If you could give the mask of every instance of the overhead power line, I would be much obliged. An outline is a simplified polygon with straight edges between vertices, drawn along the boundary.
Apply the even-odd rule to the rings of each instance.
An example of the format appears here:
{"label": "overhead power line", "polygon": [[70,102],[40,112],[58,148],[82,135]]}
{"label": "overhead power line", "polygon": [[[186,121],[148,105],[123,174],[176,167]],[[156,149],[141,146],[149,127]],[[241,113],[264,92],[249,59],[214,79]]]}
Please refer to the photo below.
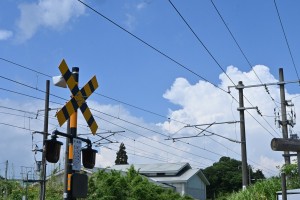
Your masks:
{"label": "overhead power line", "polygon": [[[213,1],[214,0],[211,0],[211,2],[214,8],[218,14],[223,23],[230,34],[235,43],[249,66],[252,70],[257,78],[260,82],[262,85],[263,83],[261,79],[260,79],[252,65],[244,52],[239,44],[237,40],[230,29],[229,28],[227,24],[221,14]],[[269,95],[271,99],[274,103],[277,108],[279,106],[276,103],[274,99],[271,95],[267,86],[265,86],[265,90]]]}
{"label": "overhead power line", "polygon": [[[129,121],[127,120],[122,119],[118,117],[116,117],[112,115],[102,112],[98,110],[94,109],[90,109],[105,115],[108,116],[118,119],[122,121],[146,130],[159,134],[163,136],[168,137],[168,135],[166,135],[157,131],[153,130],[143,126],[137,124]],[[36,99],[45,101],[43,99],[29,95],[22,93],[11,90],[5,89],[0,87],[0,91],[2,89],[6,91],[14,93],[19,95],[26,96]],[[205,159],[213,161],[211,159],[207,158],[204,157],[197,154],[192,153],[188,152],[185,151],[178,148],[173,147],[171,147],[181,151],[182,151],[186,153],[189,153],[195,156]],[[152,140],[158,142],[165,145],[164,143],[154,140]],[[61,105],[60,103],[54,102],[55,103]],[[124,128],[125,127],[121,127],[123,128],[126,130],[128,130]],[[17,127],[15,128],[21,128],[19,127],[15,126]],[[141,135],[143,134],[139,134],[137,135]],[[148,138],[149,140],[149,137],[145,137]],[[97,117],[99,116],[94,116]],[[102,120],[104,120],[103,118]],[[120,127],[122,126],[118,126]]]}
{"label": "overhead power line", "polygon": [[14,65],[25,69],[36,73],[47,77],[49,78],[53,78],[52,77],[48,75],[32,69],[23,65],[21,65],[19,64],[4,58],[0,57],[0,59],[6,62],[10,63]]}
{"label": "overhead power line", "polygon": [[[232,83],[235,87],[236,85],[232,80],[226,73],[225,71],[217,61],[210,51],[208,49],[200,39],[198,36],[191,27],[179,11],[171,1],[172,0],[169,0],[169,2],[181,18],[191,31],[197,39],[206,50],[216,63],[221,70],[222,70]],[[263,116],[261,116],[268,125],[276,132],[276,131],[267,121]],[[244,96],[244,97],[252,107],[254,107],[253,105],[245,95]],[[256,119],[251,115],[249,111],[247,111],[250,115],[251,116],[263,127],[263,125],[256,120],[258,119]],[[237,103],[239,101],[235,98],[229,93],[228,93]],[[273,136],[273,135],[269,130],[268,132]]]}
{"label": "overhead power line", "polygon": [[235,84],[233,81],[226,72],[216,59],[209,50],[206,46],[201,40],[189,24],[181,14],[174,4],[173,4],[171,0],[169,0],[169,2],[177,13],[181,18],[182,19],[189,29],[197,39],[199,42],[204,48],[211,57],[215,62],[218,66],[223,72],[232,83]]}
{"label": "overhead power line", "polygon": [[[15,91],[4,89],[5,90],[9,92],[15,93],[20,95],[27,96],[41,100],[44,100],[40,98],[39,98],[29,95],[22,93],[17,92]],[[255,118],[251,115],[252,114],[248,112],[257,122],[259,124],[268,132],[272,135],[272,133],[267,129]],[[116,117],[109,114],[105,113],[102,112],[102,114],[119,119],[119,117]],[[26,84],[18,82],[17,83],[23,86],[26,86],[26,85]],[[152,132],[157,133],[161,135],[163,134],[156,131],[152,130]],[[30,86],[27,85],[27,86],[28,87],[32,89],[36,89],[34,87]],[[123,121],[127,123],[128,123],[128,122],[127,120],[121,119]],[[12,81],[12,80],[8,78],[4,77],[5,78],[6,78],[6,80]],[[64,105],[56,102],[52,102],[60,105]],[[140,127],[146,129],[146,130],[148,129],[144,127]],[[167,135],[163,135],[163,136],[168,137]],[[136,125],[138,126],[140,125],[134,124],[132,125]],[[133,123],[131,122],[129,122],[129,123]],[[45,91],[40,91],[43,92]],[[237,101],[236,98],[235,100]],[[13,82],[15,82],[14,80]],[[149,131],[151,131],[150,129]]]}
{"label": "overhead power line", "polygon": [[195,75],[201,79],[209,83],[223,91],[227,93],[224,89],[209,81],[205,78],[199,74],[182,64],[158,49],[147,42],[129,31],[123,27],[107,17],[98,11],[87,4],[80,0],[78,0],[78,1],[101,17],[108,21],[119,28],[127,33],[150,48],[163,56],[182,68],[186,70]]}
{"label": "overhead power line", "polygon": [[197,154],[195,154],[191,152],[186,151],[176,147],[172,147],[172,146],[159,141],[147,136],[142,135],[142,134],[131,130],[127,128],[117,124],[109,120],[107,120],[98,116],[95,116],[95,117],[104,121],[110,124],[112,124],[127,131],[135,134],[145,138],[152,141],[156,142],[163,145],[177,150],[194,156],[202,158],[207,160],[214,161],[209,158],[204,157]]}
{"label": "overhead power line", "polygon": [[295,63],[291,50],[290,46],[288,42],[287,36],[286,35],[285,30],[283,26],[283,25],[279,12],[276,2],[276,0],[274,0],[274,4],[276,9],[277,14],[281,27],[282,30],[284,35],[285,41],[287,45],[289,52],[289,54],[291,58],[293,65],[295,71],[297,76],[298,80],[300,80],[297,69]]}

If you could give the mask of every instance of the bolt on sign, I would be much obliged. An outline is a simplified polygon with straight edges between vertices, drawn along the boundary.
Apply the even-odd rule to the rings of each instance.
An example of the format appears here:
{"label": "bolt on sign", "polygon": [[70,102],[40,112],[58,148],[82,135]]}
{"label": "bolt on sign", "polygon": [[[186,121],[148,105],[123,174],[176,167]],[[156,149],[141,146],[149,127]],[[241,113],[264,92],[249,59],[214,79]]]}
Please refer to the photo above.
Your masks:
{"label": "bolt on sign", "polygon": [[58,120],[60,126],[62,126],[78,108],[80,109],[84,117],[87,122],[90,129],[93,134],[95,134],[98,128],[98,126],[89,108],[86,103],[86,99],[98,88],[98,83],[95,75],[89,82],[85,84],[83,88],[79,89],[78,85],[74,78],[65,61],[66,60],[62,60],[61,64],[59,65],[59,69],[61,73],[67,84],[67,85],[71,92],[73,97],[64,105],[62,109],[59,110],[56,114],[56,116]]}

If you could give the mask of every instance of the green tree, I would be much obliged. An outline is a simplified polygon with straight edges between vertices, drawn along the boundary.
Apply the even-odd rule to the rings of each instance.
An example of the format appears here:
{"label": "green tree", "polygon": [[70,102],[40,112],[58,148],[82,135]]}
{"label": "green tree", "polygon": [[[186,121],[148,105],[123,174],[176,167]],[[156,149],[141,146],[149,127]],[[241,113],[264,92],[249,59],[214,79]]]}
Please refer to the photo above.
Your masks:
{"label": "green tree", "polygon": [[296,164],[284,164],[281,168],[281,172],[284,172],[288,178],[287,181],[287,187],[291,189],[292,188],[298,188],[300,187],[300,183],[298,173],[298,165]]}
{"label": "green tree", "polygon": [[90,177],[89,182],[88,199],[92,200],[96,199],[103,200],[158,200],[192,200],[192,198],[187,196],[182,197],[177,193],[173,191],[168,189],[164,189],[157,185],[148,181],[148,179],[142,176],[136,171],[131,167],[126,174],[122,174],[118,171],[112,171],[108,173],[103,170],[97,172]]}
{"label": "green tree", "polygon": [[[207,178],[209,180],[210,184],[207,188],[207,197],[209,198],[213,198],[216,196],[221,196],[228,193],[232,193],[233,191],[237,191],[242,188],[242,162],[228,157],[221,157],[219,161],[215,163],[211,166],[203,170],[203,172]],[[249,166],[250,176],[251,179],[256,179],[256,180],[265,178],[261,170],[256,170],[258,171],[253,172],[251,166]]]}
{"label": "green tree", "polygon": [[121,143],[119,149],[119,150],[116,154],[117,156],[116,157],[115,164],[118,165],[124,164],[128,164],[127,160],[128,158],[127,153],[126,155],[126,150],[125,150],[126,148],[124,144],[125,143]]}

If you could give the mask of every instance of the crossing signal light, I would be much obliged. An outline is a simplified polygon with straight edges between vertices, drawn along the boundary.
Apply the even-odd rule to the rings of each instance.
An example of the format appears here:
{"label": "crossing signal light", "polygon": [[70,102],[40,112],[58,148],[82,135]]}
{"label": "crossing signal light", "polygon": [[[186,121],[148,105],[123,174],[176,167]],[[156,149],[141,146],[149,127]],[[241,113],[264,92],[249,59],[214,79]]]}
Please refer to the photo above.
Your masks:
{"label": "crossing signal light", "polygon": [[95,166],[96,154],[98,151],[94,149],[91,148],[91,144],[88,144],[87,148],[83,149],[82,150],[82,158],[83,166],[86,168],[91,169]]}
{"label": "crossing signal light", "polygon": [[56,140],[57,136],[56,135],[52,135],[52,139],[48,140],[45,141],[46,158],[47,161],[51,163],[57,163],[59,159],[60,155],[60,150],[61,146],[63,143],[59,141]]}

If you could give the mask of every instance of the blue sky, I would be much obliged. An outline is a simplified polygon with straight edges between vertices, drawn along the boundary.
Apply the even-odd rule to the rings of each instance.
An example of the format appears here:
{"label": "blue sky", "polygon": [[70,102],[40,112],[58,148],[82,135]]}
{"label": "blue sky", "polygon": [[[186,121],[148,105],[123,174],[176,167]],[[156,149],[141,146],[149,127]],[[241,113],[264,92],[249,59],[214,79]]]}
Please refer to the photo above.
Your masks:
{"label": "blue sky", "polygon": [[[0,163],[9,160],[17,166],[34,164],[33,154],[30,149],[32,144],[31,131],[12,127],[2,123],[16,125],[33,130],[43,130],[42,116],[38,116],[39,121],[35,120],[32,114],[10,110],[6,107],[34,112],[44,108],[43,101],[10,92],[7,89],[44,99],[44,94],[37,90],[45,90],[45,80],[59,74],[58,65],[64,58],[71,69],[75,66],[80,68],[80,87],[96,74],[99,84],[98,92],[89,98],[88,106],[103,113],[92,111],[96,116],[104,119],[96,119],[101,131],[109,130],[113,131],[126,130],[125,138],[116,134],[112,139],[124,143],[132,154],[130,163],[160,162],[154,159],[160,156],[169,162],[188,161],[199,159],[198,163],[192,163],[193,166],[204,168],[217,161],[221,155],[226,155],[239,159],[240,146],[215,136],[183,141],[195,145],[193,146],[180,142],[173,143],[157,132],[168,135],[190,135],[198,133],[183,126],[187,124],[197,124],[238,120],[237,103],[225,92],[211,85],[213,83],[224,90],[241,80],[246,84],[261,84],[256,75],[265,83],[278,82],[278,67],[284,68],[285,80],[296,81],[300,62],[297,56],[299,52],[298,1],[276,1],[277,6],[295,64],[293,64],[273,1],[208,1],[171,1],[197,35],[199,40],[193,34],[172,6],[169,1],[104,1],[83,1],[110,20],[106,19],[75,0],[40,0],[22,1],[5,0],[0,2],[0,64],[1,68],[0,91],[1,132],[4,139],[1,145],[9,154],[0,154]],[[274,107],[280,99],[278,87],[269,87],[274,103],[263,88],[245,90],[245,94],[254,106],[258,106],[265,116],[264,119],[251,110],[256,122],[250,115],[246,115],[246,128],[248,140],[248,157],[254,162],[250,164],[258,168],[272,169],[269,175],[276,174],[275,166],[283,163],[279,152],[274,152],[269,148],[270,140],[281,133],[274,123]],[[115,151],[107,148],[118,149],[118,144],[100,148],[98,166],[112,165]],[[51,103],[50,107],[55,108],[60,107],[68,100],[70,93],[68,89],[57,88],[51,85],[51,93],[62,98],[51,97],[50,100],[59,104]],[[239,124],[231,125],[214,126],[209,129],[225,136],[239,140]],[[288,98],[292,98],[297,108],[298,84],[286,84]],[[244,57],[218,14],[217,9],[249,61],[249,64]],[[51,119],[51,130],[57,128],[64,131],[55,119]],[[4,79],[7,78],[38,89],[34,90]],[[156,114],[151,114],[119,102],[124,102]],[[128,33],[129,32],[161,52],[156,51]],[[138,149],[144,149],[144,157],[137,155]],[[79,132],[88,132],[87,127],[80,127]],[[153,139],[151,140],[133,133],[133,131]],[[152,145],[158,148],[144,147],[144,143]],[[34,141],[40,141],[40,137],[34,134]],[[80,114],[80,123],[85,126],[85,122]],[[232,89],[232,95],[237,98],[237,93]],[[115,25],[112,21],[128,31],[127,32]],[[172,151],[183,157],[173,156]],[[297,133],[297,124],[292,131]],[[0,165],[1,174],[5,165]],[[22,67],[12,64],[8,61],[24,66]],[[52,110],[51,118],[56,114]],[[157,148],[168,151],[162,152]],[[168,121],[168,117],[175,120]],[[153,158],[147,160],[145,156]],[[210,159],[201,159],[200,156]],[[202,77],[210,82],[205,82]]]}

